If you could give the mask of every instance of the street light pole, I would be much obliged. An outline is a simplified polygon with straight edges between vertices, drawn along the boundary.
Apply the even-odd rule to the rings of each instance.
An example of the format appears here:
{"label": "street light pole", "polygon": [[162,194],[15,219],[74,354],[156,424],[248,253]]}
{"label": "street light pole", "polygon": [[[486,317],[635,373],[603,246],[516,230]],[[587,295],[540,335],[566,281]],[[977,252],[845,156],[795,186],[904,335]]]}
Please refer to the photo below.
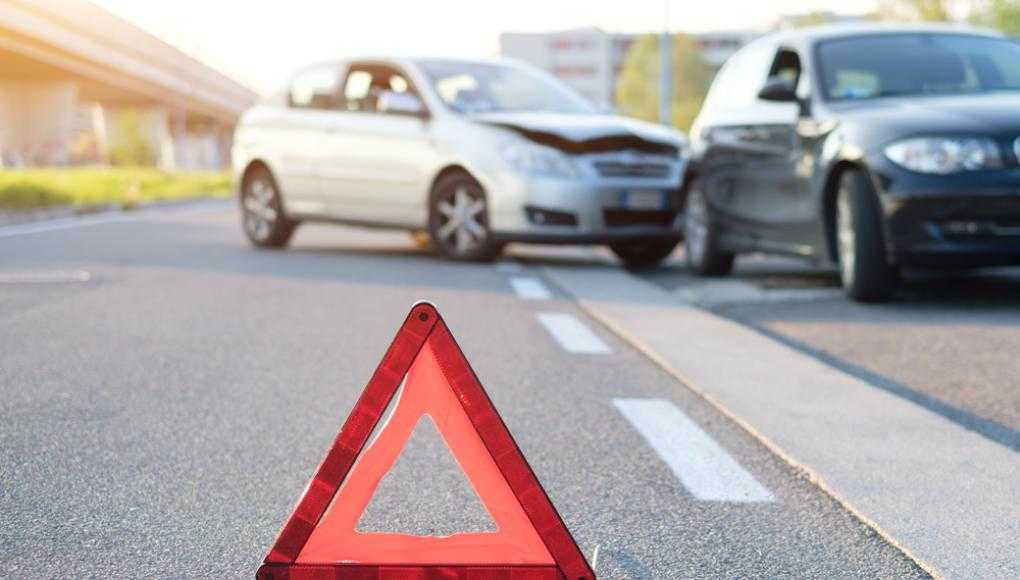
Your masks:
{"label": "street light pole", "polygon": [[660,122],[665,125],[672,125],[672,40],[669,29],[669,0],[664,0],[664,21],[660,44],[661,81],[660,88]]}

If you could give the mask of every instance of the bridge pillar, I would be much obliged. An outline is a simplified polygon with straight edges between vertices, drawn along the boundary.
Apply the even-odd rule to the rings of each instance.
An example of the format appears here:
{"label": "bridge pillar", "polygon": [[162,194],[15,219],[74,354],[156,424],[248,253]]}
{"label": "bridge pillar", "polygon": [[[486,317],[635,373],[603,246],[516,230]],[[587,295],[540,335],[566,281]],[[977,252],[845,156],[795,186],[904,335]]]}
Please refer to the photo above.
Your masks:
{"label": "bridge pillar", "polygon": [[177,159],[175,141],[170,124],[171,116],[168,110],[164,108],[158,107],[149,110],[148,114],[152,120],[150,132],[150,139],[155,144],[156,162],[158,167],[165,170],[172,170],[177,168]]}
{"label": "bridge pillar", "polygon": [[217,156],[215,168],[218,169],[228,168],[231,163],[231,155],[233,135],[232,127],[217,123],[215,131],[216,147]]}
{"label": "bridge pillar", "polygon": [[0,166],[65,165],[71,161],[71,147],[78,110],[78,87],[73,81],[29,81],[9,79],[0,79]]}
{"label": "bridge pillar", "polygon": [[187,125],[187,112],[182,108],[176,108],[171,113],[172,137],[174,148],[175,169],[185,169],[192,168],[193,164],[192,160],[193,154],[189,140]]}

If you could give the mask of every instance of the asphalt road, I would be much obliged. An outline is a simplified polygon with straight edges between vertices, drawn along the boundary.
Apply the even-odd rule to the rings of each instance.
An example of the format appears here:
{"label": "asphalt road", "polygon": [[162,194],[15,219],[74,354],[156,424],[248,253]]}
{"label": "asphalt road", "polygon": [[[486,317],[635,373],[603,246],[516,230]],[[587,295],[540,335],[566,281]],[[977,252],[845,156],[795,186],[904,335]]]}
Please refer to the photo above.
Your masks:
{"label": "asphalt road", "polygon": [[732,277],[708,282],[692,277],[678,257],[666,267],[647,275],[647,279],[675,292],[710,283],[708,294],[732,287],[758,290],[753,297],[746,292],[731,292],[726,300],[708,301],[708,309],[758,329],[833,366],[927,408],[1016,451],[1020,449],[1020,359],[1015,354],[1020,351],[1020,268],[992,269],[950,274],[907,272],[897,297],[885,304],[862,304],[848,301],[839,293],[837,273],[791,260],[753,256],[740,259]]}
{"label": "asphalt road", "polygon": [[[244,242],[230,208],[214,206],[195,209],[165,210],[64,228],[0,232],[0,543],[5,575],[16,577],[251,577],[412,303],[425,298],[437,304],[579,544],[589,557],[598,549],[597,573],[608,578],[741,577],[924,577],[923,571],[804,477],[634,349],[586,316],[551,284],[543,284],[532,252],[527,265],[456,265],[423,254],[402,234],[314,226],[300,230],[291,249],[283,252],[254,251]],[[420,428],[367,509],[358,529],[431,534],[491,529],[491,521],[434,432]],[[620,400],[652,405],[677,421],[704,437],[708,462],[722,471],[679,465],[686,455],[660,449],[622,411]],[[513,285],[518,278],[534,278],[551,296],[526,300]],[[541,322],[543,312],[588,332]]]}

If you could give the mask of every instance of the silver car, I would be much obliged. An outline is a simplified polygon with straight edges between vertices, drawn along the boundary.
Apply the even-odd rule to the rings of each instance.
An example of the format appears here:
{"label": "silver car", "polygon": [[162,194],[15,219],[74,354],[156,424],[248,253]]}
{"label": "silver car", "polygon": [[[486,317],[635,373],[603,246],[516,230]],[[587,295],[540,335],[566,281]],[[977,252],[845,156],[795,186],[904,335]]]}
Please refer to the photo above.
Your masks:
{"label": "silver car", "polygon": [[596,111],[592,105],[550,75],[517,62],[422,59],[364,59],[314,65],[295,74],[287,90],[246,112],[237,129],[233,154],[245,233],[259,247],[284,247],[299,222],[318,221],[404,229],[428,235],[432,246],[442,255],[456,260],[487,260],[496,257],[506,242],[607,244],[629,267],[651,266],[669,255],[679,240],[679,194],[686,156],[684,134],[661,126]]}

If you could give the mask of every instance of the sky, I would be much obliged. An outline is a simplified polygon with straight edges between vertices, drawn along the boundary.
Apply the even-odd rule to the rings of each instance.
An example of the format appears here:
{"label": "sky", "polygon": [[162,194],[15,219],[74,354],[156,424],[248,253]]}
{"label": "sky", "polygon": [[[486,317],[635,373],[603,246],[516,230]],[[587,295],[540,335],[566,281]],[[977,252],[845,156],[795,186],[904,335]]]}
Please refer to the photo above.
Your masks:
{"label": "sky", "polygon": [[661,31],[668,18],[670,30],[696,32],[762,28],[782,15],[824,10],[852,14],[873,10],[878,0],[587,0],[362,0],[358,2],[313,0],[260,1],[214,0],[93,0],[100,5],[261,92],[271,91],[302,65],[326,59],[378,54],[484,57],[498,54],[500,32],[540,32],[594,26],[610,32],[636,32]]}

